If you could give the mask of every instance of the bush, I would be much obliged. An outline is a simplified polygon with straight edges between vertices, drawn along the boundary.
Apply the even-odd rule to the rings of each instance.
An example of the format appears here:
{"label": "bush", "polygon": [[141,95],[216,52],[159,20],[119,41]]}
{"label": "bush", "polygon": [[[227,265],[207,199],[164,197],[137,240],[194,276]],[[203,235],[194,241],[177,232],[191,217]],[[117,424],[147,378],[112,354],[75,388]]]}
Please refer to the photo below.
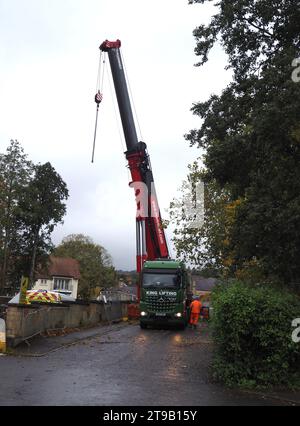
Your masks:
{"label": "bush", "polygon": [[300,317],[300,300],[294,293],[264,285],[254,286],[238,281],[233,281],[228,283],[220,283],[214,290],[212,294],[212,302],[213,310],[212,327],[217,349],[213,365],[213,374],[214,378],[230,386],[257,386],[290,385],[296,382],[300,364],[300,343],[292,342],[292,320]]}

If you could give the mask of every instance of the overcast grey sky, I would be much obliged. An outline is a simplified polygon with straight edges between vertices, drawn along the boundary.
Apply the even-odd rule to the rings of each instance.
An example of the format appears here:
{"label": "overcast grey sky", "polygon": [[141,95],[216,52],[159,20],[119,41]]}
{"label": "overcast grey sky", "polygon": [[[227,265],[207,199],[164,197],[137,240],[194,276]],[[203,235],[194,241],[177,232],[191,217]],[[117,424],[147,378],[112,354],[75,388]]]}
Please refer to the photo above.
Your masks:
{"label": "overcast grey sky", "polygon": [[[109,82],[110,68],[105,76],[103,101],[100,110],[95,162],[90,164],[96,107],[93,99],[95,94],[100,43],[106,39],[121,39],[123,54],[143,139],[148,145],[160,207],[164,218],[165,211],[187,173],[187,165],[201,153],[189,147],[183,136],[192,128],[199,127],[199,119],[189,111],[193,103],[207,99],[211,93],[219,93],[230,80],[230,72],[224,70],[226,58],[220,47],[214,48],[208,64],[200,68],[194,66],[198,59],[194,54],[195,40],[192,34],[194,27],[207,22],[214,11],[213,5],[189,5],[186,0],[0,0],[0,151],[4,152],[11,139],[18,139],[31,160],[38,164],[50,161],[66,182],[70,192],[64,224],[53,232],[53,242],[58,245],[64,236],[73,233],[84,233],[108,249],[117,268],[135,269],[135,204],[133,190],[128,187],[129,177],[120,136],[120,117],[115,115]],[[172,237],[172,230],[167,230],[168,240]]]}

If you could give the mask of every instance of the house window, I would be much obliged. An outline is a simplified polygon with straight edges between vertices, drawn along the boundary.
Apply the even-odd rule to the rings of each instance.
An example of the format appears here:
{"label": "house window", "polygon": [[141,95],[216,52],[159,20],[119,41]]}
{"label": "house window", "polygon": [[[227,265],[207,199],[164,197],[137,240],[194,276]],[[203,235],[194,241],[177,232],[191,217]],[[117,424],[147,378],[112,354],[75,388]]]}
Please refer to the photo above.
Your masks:
{"label": "house window", "polygon": [[71,279],[61,278],[54,278],[54,290],[71,290]]}

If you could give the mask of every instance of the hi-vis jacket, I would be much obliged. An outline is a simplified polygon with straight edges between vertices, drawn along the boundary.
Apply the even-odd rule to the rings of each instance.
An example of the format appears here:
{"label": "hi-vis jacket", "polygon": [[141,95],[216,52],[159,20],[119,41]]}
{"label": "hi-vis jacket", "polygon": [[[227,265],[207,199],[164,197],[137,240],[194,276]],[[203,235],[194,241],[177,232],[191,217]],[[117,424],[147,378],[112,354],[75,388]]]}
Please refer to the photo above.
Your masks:
{"label": "hi-vis jacket", "polygon": [[200,314],[202,305],[200,301],[199,300],[196,300],[192,301],[192,302],[190,306],[191,312],[191,313],[198,314]]}

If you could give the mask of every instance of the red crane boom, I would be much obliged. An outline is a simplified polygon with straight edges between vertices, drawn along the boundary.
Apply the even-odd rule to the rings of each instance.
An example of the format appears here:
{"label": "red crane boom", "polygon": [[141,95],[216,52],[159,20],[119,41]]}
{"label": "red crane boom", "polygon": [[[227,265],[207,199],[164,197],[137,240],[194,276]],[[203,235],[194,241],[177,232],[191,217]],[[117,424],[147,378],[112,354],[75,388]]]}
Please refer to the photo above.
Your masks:
{"label": "red crane boom", "polygon": [[154,184],[153,175],[149,155],[147,149],[147,145],[143,142],[138,141],[127,85],[122,58],[120,52],[121,43],[120,40],[112,41],[105,40],[101,45],[99,49],[103,52],[107,52],[109,59],[123,128],[127,149],[125,154],[131,174],[132,181],[129,186],[134,187],[137,205],[136,226],[136,253],[137,271],[140,272],[146,260],[164,259],[169,259],[169,253]]}

